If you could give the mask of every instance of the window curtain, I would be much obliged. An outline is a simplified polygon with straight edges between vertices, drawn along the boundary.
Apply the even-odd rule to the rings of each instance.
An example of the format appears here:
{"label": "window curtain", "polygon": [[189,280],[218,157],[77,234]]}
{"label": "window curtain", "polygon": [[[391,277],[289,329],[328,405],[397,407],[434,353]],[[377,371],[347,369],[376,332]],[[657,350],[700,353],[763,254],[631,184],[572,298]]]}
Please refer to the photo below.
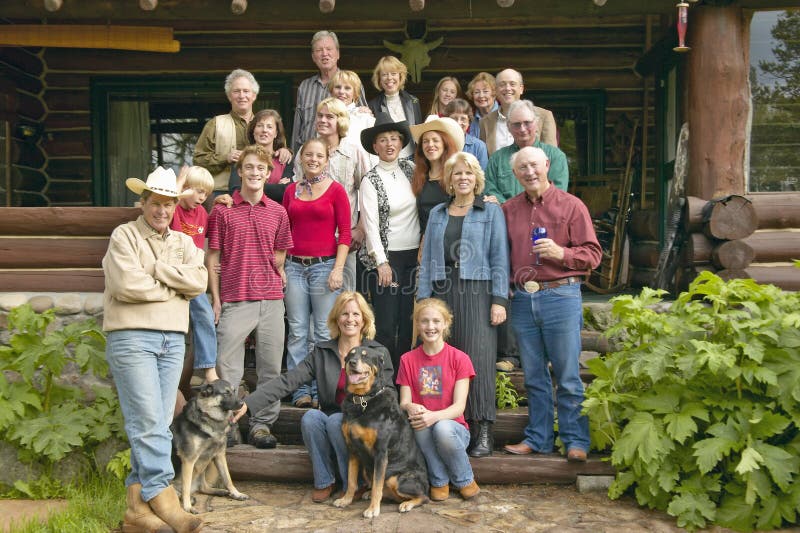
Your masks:
{"label": "window curtain", "polygon": [[139,197],[125,187],[125,179],[135,176],[145,181],[151,165],[151,145],[149,107],[148,102],[134,101],[111,101],[109,105],[108,126],[108,160],[109,172],[108,194],[110,206],[133,206]]}

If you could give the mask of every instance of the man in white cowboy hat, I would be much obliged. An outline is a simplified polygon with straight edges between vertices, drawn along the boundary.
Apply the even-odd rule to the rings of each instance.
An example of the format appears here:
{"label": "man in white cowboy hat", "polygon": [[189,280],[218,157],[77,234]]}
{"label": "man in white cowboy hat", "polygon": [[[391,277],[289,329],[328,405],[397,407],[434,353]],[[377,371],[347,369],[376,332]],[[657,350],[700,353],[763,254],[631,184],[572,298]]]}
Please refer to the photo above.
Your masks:
{"label": "man in white cowboy hat", "polygon": [[189,322],[189,300],[205,291],[208,277],[204,262],[204,254],[187,235],[169,228],[179,194],[174,171],[158,167],[145,181],[133,177],[126,181],[127,187],[141,197],[142,214],[134,221],[120,225],[112,232],[107,252],[102,262],[105,278],[103,329],[107,334],[106,356],[114,379],[125,421],[125,428],[131,447],[131,472],[126,480],[127,500],[123,529],[150,531],[174,529],[178,531],[199,531],[203,525],[201,520],[183,511],[174,488],[170,485],[174,472],[170,458],[172,446],[169,426],[172,420],[178,385],[184,358],[185,336]]}

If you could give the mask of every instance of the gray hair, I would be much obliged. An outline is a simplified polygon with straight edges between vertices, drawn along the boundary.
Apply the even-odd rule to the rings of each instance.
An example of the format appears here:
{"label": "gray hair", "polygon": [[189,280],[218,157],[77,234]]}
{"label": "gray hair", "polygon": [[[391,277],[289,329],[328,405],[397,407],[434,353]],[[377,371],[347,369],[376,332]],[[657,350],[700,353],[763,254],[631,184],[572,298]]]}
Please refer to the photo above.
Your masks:
{"label": "gray hair", "polygon": [[514,153],[510,158],[510,165],[513,171],[515,167],[516,161],[521,154],[526,151],[532,151],[535,155],[543,157],[545,160],[549,161],[549,158],[546,153],[543,149],[537,147],[533,147],[529,146],[521,149]]}
{"label": "gray hair", "polygon": [[513,113],[518,110],[523,109],[527,109],[534,115],[537,127],[541,125],[541,120],[535,110],[534,105],[530,100],[521,99],[511,103],[509,107],[508,114],[506,115],[509,119]]}
{"label": "gray hair", "polygon": [[252,90],[256,95],[259,93],[260,87],[253,74],[245,70],[236,68],[226,77],[224,85],[225,94],[229,96],[233,82],[239,78],[245,78],[250,82]]}
{"label": "gray hair", "polygon": [[335,45],[337,50],[339,50],[339,43],[337,35],[334,32],[326,30],[322,30],[315,33],[312,38],[311,43],[312,51],[315,44],[320,40],[328,37],[332,39]]}

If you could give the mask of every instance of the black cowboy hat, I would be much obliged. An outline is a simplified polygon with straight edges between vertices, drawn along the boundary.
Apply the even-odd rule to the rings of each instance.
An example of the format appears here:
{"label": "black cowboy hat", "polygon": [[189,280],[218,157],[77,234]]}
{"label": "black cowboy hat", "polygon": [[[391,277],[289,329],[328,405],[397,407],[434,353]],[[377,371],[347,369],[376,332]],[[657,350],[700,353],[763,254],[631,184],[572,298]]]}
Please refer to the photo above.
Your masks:
{"label": "black cowboy hat", "polygon": [[403,148],[410,142],[412,136],[407,121],[394,122],[388,113],[378,113],[376,117],[375,124],[370,128],[362,130],[361,135],[361,143],[364,149],[370,154],[377,155],[374,150],[373,145],[378,134],[389,131],[397,131],[403,136]]}

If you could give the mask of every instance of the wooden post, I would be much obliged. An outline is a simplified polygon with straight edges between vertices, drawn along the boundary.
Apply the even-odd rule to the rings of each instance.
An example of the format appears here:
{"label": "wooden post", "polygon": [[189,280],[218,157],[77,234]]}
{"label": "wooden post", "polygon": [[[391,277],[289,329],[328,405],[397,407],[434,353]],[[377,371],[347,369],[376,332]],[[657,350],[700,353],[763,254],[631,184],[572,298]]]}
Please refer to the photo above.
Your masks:
{"label": "wooden post", "polygon": [[44,0],[44,6],[47,11],[52,12],[56,12],[61,8],[63,4],[63,0]]}
{"label": "wooden post", "polygon": [[139,5],[141,9],[146,11],[150,11],[154,10],[157,6],[158,2],[158,0],[139,0]]}
{"label": "wooden post", "polygon": [[319,4],[319,8],[322,13],[330,13],[334,11],[335,7],[335,0],[320,0]]}
{"label": "wooden post", "polygon": [[417,12],[422,11],[425,7],[425,0],[409,0],[409,5],[411,10],[415,12]]}
{"label": "wooden post", "polygon": [[244,14],[247,9],[248,5],[247,0],[232,0],[231,5],[231,12],[236,15],[240,15]]}
{"label": "wooden post", "polygon": [[686,194],[706,199],[745,192],[744,170],[748,116],[750,107],[749,74],[749,26],[740,6],[715,7],[703,5],[692,9],[689,31],[689,44],[692,49],[687,55],[688,119],[690,127],[689,148],[689,174],[686,186]]}

